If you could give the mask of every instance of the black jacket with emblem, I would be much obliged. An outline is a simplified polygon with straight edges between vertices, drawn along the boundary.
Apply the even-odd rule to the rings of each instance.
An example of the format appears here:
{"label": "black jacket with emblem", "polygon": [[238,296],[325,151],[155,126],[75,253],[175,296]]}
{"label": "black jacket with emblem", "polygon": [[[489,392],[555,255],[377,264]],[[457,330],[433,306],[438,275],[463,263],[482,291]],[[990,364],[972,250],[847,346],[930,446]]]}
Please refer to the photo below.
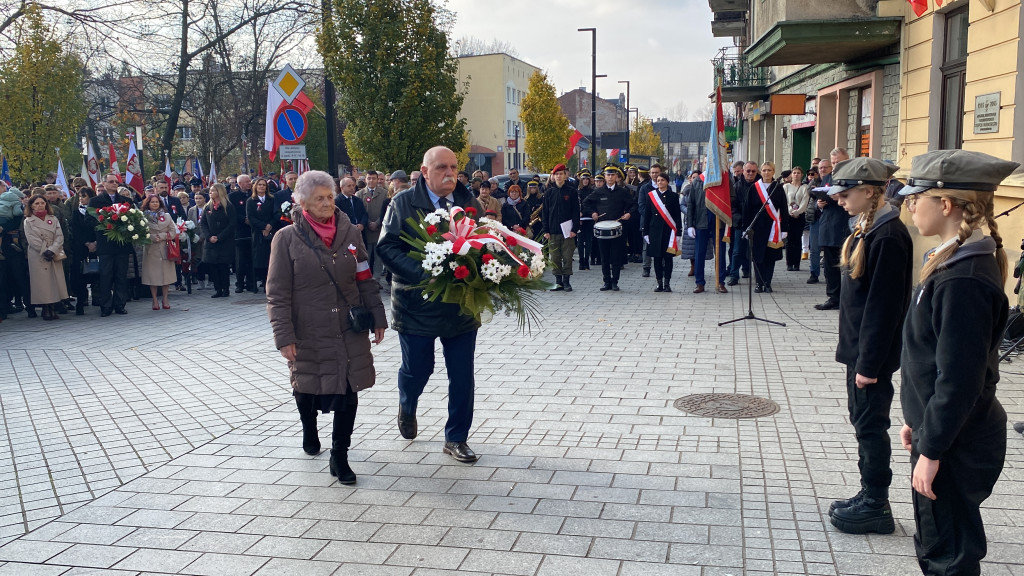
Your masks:
{"label": "black jacket with emblem", "polygon": [[590,215],[597,213],[598,217],[597,221],[613,221],[618,220],[626,214],[630,214],[631,219],[636,217],[637,205],[635,200],[628,187],[620,183],[613,190],[606,185],[598,188],[588,195],[582,207],[583,213]]}
{"label": "black jacket with emblem", "polygon": [[[422,291],[414,287],[429,276],[419,261],[408,256],[412,248],[401,236],[403,231],[415,237],[416,233],[406,218],[418,219],[436,210],[428,195],[425,178],[420,178],[415,187],[399,193],[392,198],[384,218],[384,226],[375,252],[393,276],[393,282],[391,299],[393,328],[399,333],[433,337],[452,337],[478,329],[481,324],[473,317],[460,314],[460,306],[437,301],[431,302],[424,300]],[[473,207],[480,216],[484,212],[479,202],[463,184],[457,182],[451,198],[456,205],[464,208]]]}
{"label": "black jacket with emblem", "polygon": [[865,263],[862,274],[856,279],[850,277],[848,271],[843,272],[839,314],[839,337],[836,356],[838,362],[855,367],[856,373],[869,378],[877,378],[884,374],[891,375],[900,367],[902,328],[910,300],[913,269],[913,250],[912,241],[906,227],[899,218],[899,211],[883,207],[868,232],[860,238],[854,237],[851,242],[850,254],[860,242],[864,244]]}
{"label": "black jacket with emblem", "polygon": [[905,421],[913,430],[913,442],[918,453],[939,461],[945,453],[953,449],[967,450],[984,449],[987,439],[997,434],[1005,439],[1007,416],[996,397],[996,385],[999,380],[999,346],[1008,315],[1008,302],[994,254],[995,242],[988,236],[976,241],[968,241],[947,262],[916,289],[907,316],[903,334],[901,402]]}
{"label": "black jacket with emblem", "polygon": [[551,184],[546,188],[543,200],[542,221],[542,233],[562,235],[561,222],[572,220],[572,232],[579,233],[580,229],[580,204],[578,192],[575,186],[571,185],[568,180],[559,188],[552,179]]}

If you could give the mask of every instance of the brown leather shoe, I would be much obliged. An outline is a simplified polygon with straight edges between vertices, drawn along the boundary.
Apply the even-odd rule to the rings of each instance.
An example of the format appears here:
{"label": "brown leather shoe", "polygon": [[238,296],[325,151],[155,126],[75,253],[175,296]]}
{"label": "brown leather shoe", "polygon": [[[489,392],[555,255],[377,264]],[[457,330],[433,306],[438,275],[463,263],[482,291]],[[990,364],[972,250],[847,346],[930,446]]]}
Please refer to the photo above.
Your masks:
{"label": "brown leather shoe", "polygon": [[716,292],[721,293],[728,293],[728,291],[725,285],[720,283],[716,285]]}
{"label": "brown leather shoe", "polygon": [[705,288],[704,285],[697,285],[693,291],[696,294],[705,292]]}

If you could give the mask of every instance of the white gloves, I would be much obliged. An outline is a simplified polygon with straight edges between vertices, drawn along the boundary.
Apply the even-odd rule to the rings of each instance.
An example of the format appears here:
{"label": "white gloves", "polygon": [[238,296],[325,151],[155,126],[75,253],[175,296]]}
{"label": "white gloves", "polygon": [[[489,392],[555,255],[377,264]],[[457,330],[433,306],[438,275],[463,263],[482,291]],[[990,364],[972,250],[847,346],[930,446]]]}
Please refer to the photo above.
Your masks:
{"label": "white gloves", "polygon": [[690,238],[694,238],[696,237],[696,233],[695,228],[691,227],[687,229],[687,233]]}
{"label": "white gloves", "polygon": [[649,237],[650,236],[647,235],[643,236],[643,241],[644,239],[645,244],[650,244]]}

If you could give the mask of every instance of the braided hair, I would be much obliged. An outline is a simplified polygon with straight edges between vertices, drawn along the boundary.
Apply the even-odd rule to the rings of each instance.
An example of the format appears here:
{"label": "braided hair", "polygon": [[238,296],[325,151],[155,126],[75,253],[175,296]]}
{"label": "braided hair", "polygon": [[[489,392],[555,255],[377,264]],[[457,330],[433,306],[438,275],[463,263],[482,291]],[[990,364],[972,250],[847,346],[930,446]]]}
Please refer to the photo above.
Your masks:
{"label": "braided hair", "polygon": [[933,189],[922,193],[923,196],[948,199],[953,205],[961,209],[963,216],[959,225],[957,242],[931,255],[921,270],[920,281],[924,282],[930,275],[943,266],[973,233],[984,225],[988,227],[990,235],[996,243],[996,250],[995,254],[1003,282],[1005,283],[1008,273],[1008,260],[994,215],[993,194],[969,190],[957,190],[945,189],[940,192]]}
{"label": "braided hair", "polygon": [[[863,237],[869,232],[874,224],[876,213],[885,204],[884,191],[880,186],[867,185],[857,186],[867,192],[873,192],[872,203],[867,210],[858,216],[853,232],[843,243],[840,265],[842,269],[847,271],[851,279],[859,278],[864,272],[866,257],[864,251]],[[855,248],[851,247],[856,239],[860,239]]]}

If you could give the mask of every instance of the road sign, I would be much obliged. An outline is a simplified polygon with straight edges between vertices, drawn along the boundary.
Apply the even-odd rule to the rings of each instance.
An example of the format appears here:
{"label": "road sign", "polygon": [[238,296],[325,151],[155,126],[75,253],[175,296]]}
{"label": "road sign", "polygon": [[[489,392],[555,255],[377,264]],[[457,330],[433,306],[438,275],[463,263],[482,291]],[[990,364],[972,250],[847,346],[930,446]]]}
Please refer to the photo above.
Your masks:
{"label": "road sign", "polygon": [[278,150],[278,154],[282,160],[302,160],[307,158],[307,151],[305,145],[281,145]]}
{"label": "road sign", "polygon": [[281,95],[288,104],[291,104],[301,91],[305,85],[305,81],[299,75],[289,64],[286,64],[273,84],[273,86]]}
{"label": "road sign", "polygon": [[288,104],[279,110],[275,118],[274,124],[278,134],[285,143],[292,144],[300,142],[305,136],[307,131],[308,125],[306,117],[302,110]]}

